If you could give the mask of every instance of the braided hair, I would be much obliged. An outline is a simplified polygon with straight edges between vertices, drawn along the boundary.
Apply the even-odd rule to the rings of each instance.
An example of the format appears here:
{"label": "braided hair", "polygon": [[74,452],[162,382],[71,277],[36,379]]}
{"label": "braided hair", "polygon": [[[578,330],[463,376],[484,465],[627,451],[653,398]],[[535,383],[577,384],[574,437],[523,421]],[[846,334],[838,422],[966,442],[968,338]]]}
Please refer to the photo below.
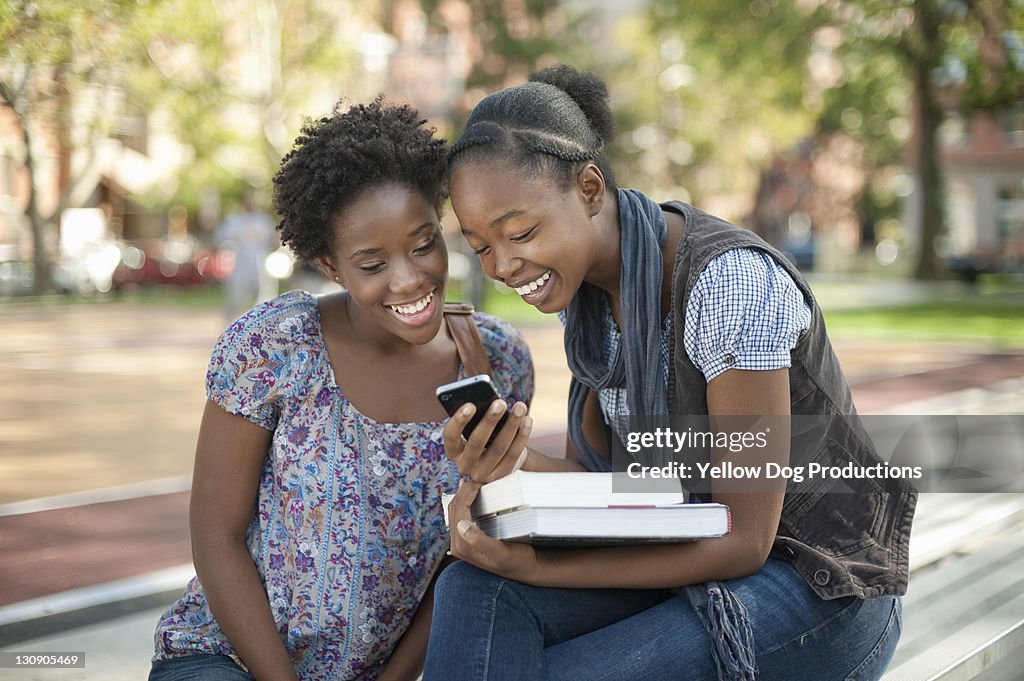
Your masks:
{"label": "braided hair", "polygon": [[604,82],[592,74],[579,71],[569,65],[559,65],[532,73],[529,82],[493,93],[479,102],[470,115],[464,133],[449,152],[449,171],[461,162],[502,158],[515,164],[531,177],[544,175],[554,178],[562,190],[571,187],[581,167],[587,162],[594,162],[601,171],[610,190],[615,188],[614,176],[604,153],[605,146],[614,137],[614,122],[608,102],[608,91]]}
{"label": "braided hair", "polygon": [[439,214],[445,197],[443,183],[447,152],[446,140],[434,138],[434,130],[422,127],[427,121],[408,105],[386,105],[381,95],[371,103],[354,105],[344,111],[340,101],[330,114],[315,121],[307,120],[295,142],[293,149],[286,154],[274,179],[274,208],[282,218],[278,226],[282,240],[302,261],[313,262],[320,257],[330,257],[334,248],[333,221],[368,190],[389,182],[394,182],[418,191]]}

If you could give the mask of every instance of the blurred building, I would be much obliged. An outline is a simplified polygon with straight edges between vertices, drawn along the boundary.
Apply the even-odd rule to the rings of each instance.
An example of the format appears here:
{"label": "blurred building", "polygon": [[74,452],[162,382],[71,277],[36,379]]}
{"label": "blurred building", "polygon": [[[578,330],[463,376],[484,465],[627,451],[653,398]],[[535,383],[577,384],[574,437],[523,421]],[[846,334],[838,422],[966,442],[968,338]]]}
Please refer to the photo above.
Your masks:
{"label": "blurred building", "polygon": [[[940,159],[946,176],[948,232],[941,246],[942,253],[954,268],[970,265],[976,269],[998,271],[1024,271],[1024,102],[1011,109],[997,112],[977,111],[967,118],[953,114],[942,129]],[[919,223],[917,202],[906,201],[905,223],[914,230]]]}
{"label": "blurred building", "polygon": [[364,65],[372,72],[375,68],[385,79],[385,91],[391,99],[408,102],[440,128],[446,127],[456,116],[456,110],[463,96],[466,76],[470,67],[468,49],[472,33],[469,7],[459,2],[447,2],[443,8],[446,31],[442,32],[428,30],[427,18],[419,2],[407,1],[394,3],[389,21],[392,33],[376,35],[376,41],[362,41],[361,53]]}
{"label": "blurred building", "polygon": [[870,246],[870,235],[864,233],[870,227],[859,213],[858,203],[865,190],[867,180],[863,146],[855,137],[842,133],[816,135],[806,138],[789,151],[775,154],[770,165],[761,171],[753,206],[743,224],[783,252],[803,271],[833,271],[850,266],[850,257],[865,245]]}
{"label": "blurred building", "polygon": [[[29,119],[37,209],[46,227],[43,232],[52,264],[55,283],[63,290],[108,290],[109,271],[97,279],[85,272],[97,269],[95,253],[113,253],[122,240],[155,239],[166,233],[166,215],[142,206],[135,198],[155,185],[170,183],[188,159],[188,154],[169,132],[168,120],[159,112],[149,112],[130,106],[120,92],[84,89],[76,99],[102,98],[110,105],[101,124],[84,114]],[[28,293],[33,281],[33,239],[27,211],[30,181],[25,162],[24,135],[18,119],[10,109],[0,105],[0,295]],[[61,104],[76,112],[79,102],[68,99]]]}
{"label": "blurred building", "polygon": [[25,199],[27,195],[27,175],[19,171],[23,155],[23,144],[14,113],[6,107],[0,105],[0,263],[13,261],[21,258],[30,259],[29,227],[23,214]]}

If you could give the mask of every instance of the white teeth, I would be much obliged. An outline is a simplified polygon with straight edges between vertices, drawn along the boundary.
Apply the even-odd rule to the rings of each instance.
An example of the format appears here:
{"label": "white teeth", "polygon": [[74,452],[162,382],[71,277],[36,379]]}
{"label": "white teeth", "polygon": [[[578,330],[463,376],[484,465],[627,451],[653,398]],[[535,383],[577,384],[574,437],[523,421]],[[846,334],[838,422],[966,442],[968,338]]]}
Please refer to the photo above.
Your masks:
{"label": "white teeth", "polygon": [[550,278],[551,274],[550,270],[549,270],[536,280],[523,285],[523,286],[512,289],[519,295],[526,295],[537,290],[539,288],[543,286],[546,281]]}
{"label": "white teeth", "polygon": [[388,307],[399,314],[408,315],[416,314],[426,308],[431,302],[435,293],[432,291],[422,299],[413,304],[400,306],[390,305]]}

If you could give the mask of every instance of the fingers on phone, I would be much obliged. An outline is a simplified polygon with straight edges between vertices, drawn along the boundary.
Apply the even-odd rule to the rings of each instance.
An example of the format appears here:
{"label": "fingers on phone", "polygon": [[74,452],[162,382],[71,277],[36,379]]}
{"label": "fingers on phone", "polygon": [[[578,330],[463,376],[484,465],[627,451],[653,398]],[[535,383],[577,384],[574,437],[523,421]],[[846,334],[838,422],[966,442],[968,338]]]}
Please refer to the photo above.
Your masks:
{"label": "fingers on phone", "polygon": [[467,442],[484,450],[489,439],[494,431],[497,424],[505,413],[507,409],[507,405],[504,401],[499,399],[491,403],[486,412],[467,439]]}
{"label": "fingers on phone", "polygon": [[532,417],[526,415],[522,420],[511,442],[506,448],[502,449],[503,455],[498,462],[493,471],[494,478],[502,477],[515,471],[525,459],[524,455],[529,437],[532,431],[533,423]]}
{"label": "fingers on phone", "polygon": [[472,417],[476,410],[476,406],[471,403],[466,403],[459,408],[451,419],[451,420],[463,425],[467,424]]}
{"label": "fingers on phone", "polygon": [[522,403],[516,403],[509,412],[506,420],[481,456],[479,473],[476,477],[480,479],[493,480],[508,474],[513,471],[532,429],[532,418],[527,415],[526,405]]}
{"label": "fingers on phone", "polygon": [[453,440],[457,441],[461,440],[463,430],[472,418],[476,408],[474,404],[468,403],[461,406],[448,420],[443,431],[446,438],[450,437]]}

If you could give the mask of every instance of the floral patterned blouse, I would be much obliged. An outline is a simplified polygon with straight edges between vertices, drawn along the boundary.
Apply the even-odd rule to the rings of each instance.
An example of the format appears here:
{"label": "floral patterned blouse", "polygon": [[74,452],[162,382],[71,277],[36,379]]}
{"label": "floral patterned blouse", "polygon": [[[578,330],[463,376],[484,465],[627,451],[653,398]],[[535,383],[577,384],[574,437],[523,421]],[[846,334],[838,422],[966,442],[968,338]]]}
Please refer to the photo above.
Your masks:
{"label": "floral patterned blouse", "polygon": [[[375,679],[409,623],[449,545],[440,502],[441,492],[455,492],[459,472],[445,457],[441,433],[445,421],[382,424],[361,414],[341,393],[328,359],[316,297],[304,291],[291,291],[254,308],[227,328],[212,352],[206,383],[208,397],[229,412],[239,414],[273,433],[247,535],[247,545],[264,584],[277,627],[301,679]],[[183,594],[161,617],[155,635],[156,660],[195,654],[223,654],[238,659],[210,611],[200,582],[194,577]],[[516,329],[492,316],[476,313],[474,318],[491,361],[496,388],[509,399],[530,402],[534,372],[526,344]]]}

